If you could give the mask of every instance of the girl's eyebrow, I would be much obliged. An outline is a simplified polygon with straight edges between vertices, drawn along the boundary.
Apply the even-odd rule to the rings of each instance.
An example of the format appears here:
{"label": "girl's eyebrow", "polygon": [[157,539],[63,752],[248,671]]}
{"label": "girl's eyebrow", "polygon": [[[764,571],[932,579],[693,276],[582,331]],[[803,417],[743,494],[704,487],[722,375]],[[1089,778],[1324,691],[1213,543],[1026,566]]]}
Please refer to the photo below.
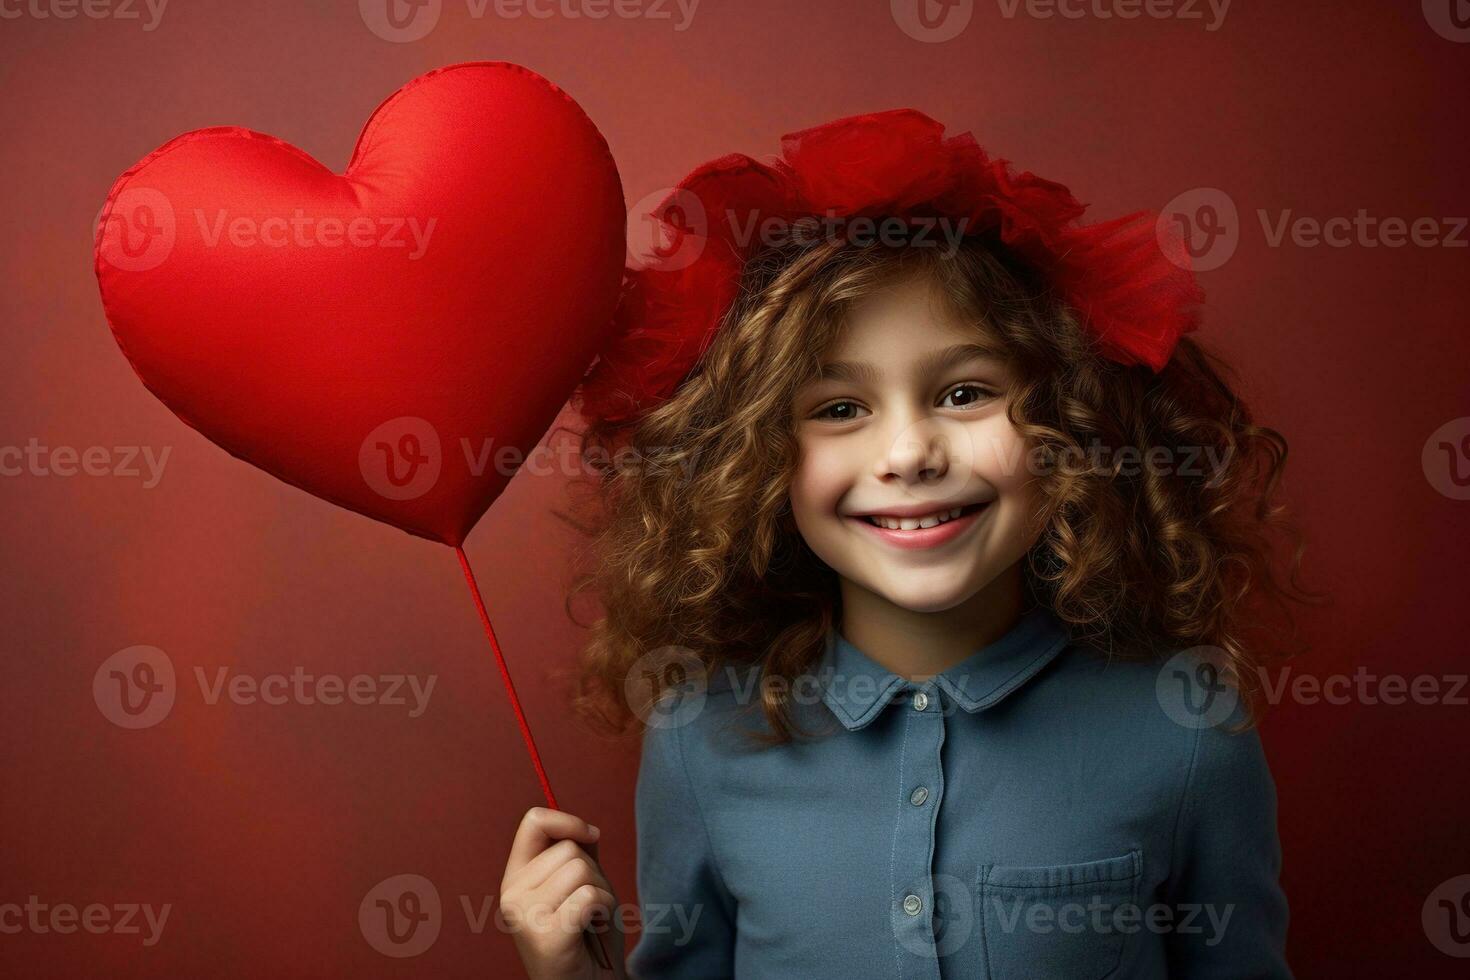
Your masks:
{"label": "girl's eyebrow", "polygon": [[[945,368],[977,359],[990,360],[1003,364],[1005,359],[1003,349],[992,344],[982,343],[964,343],[951,346],[925,356],[919,363],[919,371],[923,374],[937,373]],[[870,363],[834,361],[821,364],[820,379],[856,384],[876,384],[879,379],[879,370]]]}

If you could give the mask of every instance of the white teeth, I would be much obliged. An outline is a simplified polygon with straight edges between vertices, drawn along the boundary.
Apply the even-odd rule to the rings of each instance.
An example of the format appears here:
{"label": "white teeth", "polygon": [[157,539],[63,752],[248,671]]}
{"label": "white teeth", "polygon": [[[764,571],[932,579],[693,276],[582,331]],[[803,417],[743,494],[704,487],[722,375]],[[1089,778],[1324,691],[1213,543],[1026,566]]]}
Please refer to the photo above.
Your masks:
{"label": "white teeth", "polygon": [[913,530],[930,528],[957,518],[962,515],[963,507],[958,507],[951,510],[914,518],[899,518],[882,515],[870,515],[865,518],[876,526],[891,530]]}

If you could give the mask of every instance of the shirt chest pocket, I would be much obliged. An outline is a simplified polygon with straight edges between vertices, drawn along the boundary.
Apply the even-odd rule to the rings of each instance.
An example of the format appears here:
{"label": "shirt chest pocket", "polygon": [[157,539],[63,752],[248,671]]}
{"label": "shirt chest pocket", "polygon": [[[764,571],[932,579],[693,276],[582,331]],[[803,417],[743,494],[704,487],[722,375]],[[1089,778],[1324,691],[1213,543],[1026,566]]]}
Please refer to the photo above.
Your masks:
{"label": "shirt chest pocket", "polygon": [[1143,865],[1141,852],[1136,849],[1120,856],[1078,864],[1026,867],[982,864],[978,873],[978,912],[987,980],[1100,980],[1117,974],[1129,930],[1130,910],[1135,910]]}

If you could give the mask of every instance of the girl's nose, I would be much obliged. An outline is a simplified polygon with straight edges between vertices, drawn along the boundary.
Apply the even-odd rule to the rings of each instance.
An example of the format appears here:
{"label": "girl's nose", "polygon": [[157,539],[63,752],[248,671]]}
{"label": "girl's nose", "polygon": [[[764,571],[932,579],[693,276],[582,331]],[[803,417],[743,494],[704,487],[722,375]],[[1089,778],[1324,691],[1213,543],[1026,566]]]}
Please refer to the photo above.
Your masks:
{"label": "girl's nose", "polygon": [[879,453],[875,463],[874,473],[880,480],[914,484],[930,484],[943,480],[949,471],[951,454],[947,435],[933,419],[921,418],[890,434],[887,449]]}

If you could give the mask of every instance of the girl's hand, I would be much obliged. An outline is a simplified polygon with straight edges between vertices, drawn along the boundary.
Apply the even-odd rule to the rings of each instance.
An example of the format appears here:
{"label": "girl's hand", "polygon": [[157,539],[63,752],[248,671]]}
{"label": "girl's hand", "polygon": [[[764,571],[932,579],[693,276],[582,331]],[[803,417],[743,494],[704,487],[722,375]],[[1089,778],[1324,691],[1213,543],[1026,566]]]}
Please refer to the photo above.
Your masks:
{"label": "girl's hand", "polygon": [[[598,831],[583,820],[565,811],[534,807],[527,811],[517,830],[500,887],[500,908],[531,980],[590,980],[608,974],[597,966],[584,942],[583,930],[597,923],[611,923],[618,902],[595,860]],[[615,927],[598,929],[617,978],[625,977],[623,961],[624,935]]]}

